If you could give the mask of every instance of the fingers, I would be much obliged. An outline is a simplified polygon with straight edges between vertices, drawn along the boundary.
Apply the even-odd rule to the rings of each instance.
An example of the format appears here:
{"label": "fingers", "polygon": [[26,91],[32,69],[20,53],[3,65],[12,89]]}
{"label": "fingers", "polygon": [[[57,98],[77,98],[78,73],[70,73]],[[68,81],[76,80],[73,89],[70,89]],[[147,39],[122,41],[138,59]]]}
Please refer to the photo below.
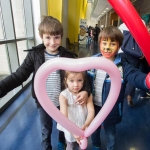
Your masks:
{"label": "fingers", "polygon": [[77,97],[77,99],[75,101],[76,104],[80,104],[81,105],[85,103],[85,99],[81,98],[82,97]]}
{"label": "fingers", "polygon": [[82,103],[83,105],[85,101],[79,101],[78,104],[82,105]]}
{"label": "fingers", "polygon": [[79,141],[83,139],[83,137],[81,137],[74,135],[74,137],[76,140],[76,142],[80,145],[82,143]]}

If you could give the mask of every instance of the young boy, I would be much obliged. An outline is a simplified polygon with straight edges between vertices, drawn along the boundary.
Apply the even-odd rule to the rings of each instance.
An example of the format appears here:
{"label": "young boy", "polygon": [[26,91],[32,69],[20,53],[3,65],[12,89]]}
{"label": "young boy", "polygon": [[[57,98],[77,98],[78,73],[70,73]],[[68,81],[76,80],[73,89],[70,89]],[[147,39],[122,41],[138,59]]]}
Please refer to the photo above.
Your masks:
{"label": "young boy", "polygon": [[[143,73],[141,73],[138,69],[134,68],[129,64],[122,59],[122,55],[124,55],[123,53],[117,54],[123,40],[123,35],[120,30],[116,27],[112,26],[110,26],[103,29],[99,35],[100,49],[101,54],[94,55],[97,57],[104,57],[114,62],[120,71],[121,76],[122,80],[122,85],[121,89],[120,94],[116,103],[112,110],[108,116],[104,121],[103,124],[107,138],[107,150],[115,150],[116,132],[116,124],[120,123],[122,118],[122,113],[124,96],[126,83],[128,82],[136,87],[137,87],[144,90],[148,90],[150,86],[149,81],[149,74],[147,75]],[[111,81],[108,74],[105,72],[101,70],[92,70],[93,72],[93,76],[94,77],[89,80],[94,82],[92,84],[93,90],[93,94],[94,92],[93,98],[95,110],[95,114],[96,116],[105,102],[109,93]],[[100,140],[100,132],[101,126],[99,126],[99,127],[91,136],[93,148],[92,150],[100,150],[101,143]]]}
{"label": "young boy", "polygon": [[[120,52],[124,52],[124,56],[123,56],[124,58],[122,59],[124,59],[129,63],[135,68],[139,69],[143,58],[143,55],[142,55],[141,50],[138,49],[138,44],[137,47],[136,46],[138,52],[139,52],[138,54],[141,54],[141,55],[140,59],[137,54],[137,53],[134,53],[132,55],[128,52],[124,51],[121,47],[119,51],[119,52],[122,51]],[[134,106],[133,99],[134,98],[135,92],[136,87],[135,87],[129,83],[127,83],[126,88],[126,96],[127,102],[130,107]],[[125,39],[131,34],[129,29],[128,28],[125,23],[123,23],[118,27],[119,29],[123,34]],[[140,15],[140,11],[138,7],[135,7],[139,15]],[[129,47],[126,44],[124,45],[120,45],[123,46],[124,48]],[[145,26],[145,23],[143,19],[142,21]],[[129,43],[132,42],[133,42],[131,38],[131,42],[130,40]],[[130,49],[131,51],[133,50],[131,49]],[[143,95],[142,92],[141,94]]]}
{"label": "young boy", "polygon": [[[33,97],[36,101],[41,122],[42,145],[42,150],[52,150],[51,142],[52,126],[52,119],[44,110],[40,105],[38,101],[34,92],[34,77],[36,73],[39,68],[44,62],[56,57],[64,57],[73,58],[77,57],[77,55],[70,52],[65,49],[65,48],[61,46],[60,47],[63,34],[63,28],[61,23],[57,19],[50,16],[43,16],[41,23],[40,23],[38,28],[40,37],[41,37],[43,43],[37,46],[32,48],[30,52],[29,52],[22,65],[18,68],[16,72],[13,73],[0,82],[0,97],[2,97],[8,93],[10,91],[18,86],[20,86],[23,82],[27,80],[29,76],[33,73],[32,84],[32,93]],[[58,70],[54,72],[47,78],[46,87],[47,93],[53,102],[54,105],[59,108],[59,95],[62,89],[61,84],[61,80],[63,76],[63,71]],[[88,93],[87,94],[88,89],[84,89],[87,91],[83,91],[78,94],[76,102],[83,103],[87,99]],[[64,134],[63,132],[59,132],[59,136],[58,149],[64,150],[65,148],[65,141]]]}

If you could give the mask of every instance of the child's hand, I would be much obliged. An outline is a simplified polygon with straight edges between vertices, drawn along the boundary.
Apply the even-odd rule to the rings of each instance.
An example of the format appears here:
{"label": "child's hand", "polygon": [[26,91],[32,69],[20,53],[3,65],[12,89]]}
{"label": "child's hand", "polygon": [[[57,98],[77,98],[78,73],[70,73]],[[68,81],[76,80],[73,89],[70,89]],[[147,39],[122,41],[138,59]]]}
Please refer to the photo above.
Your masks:
{"label": "child's hand", "polygon": [[150,90],[150,73],[148,73],[146,77],[146,85]]}
{"label": "child's hand", "polygon": [[[79,145],[82,143],[79,141],[83,139],[83,137],[78,137],[80,136],[73,135]],[[89,126],[85,124],[84,124],[81,129],[84,130]]]}
{"label": "child's hand", "polygon": [[87,125],[85,123],[81,129],[84,130],[89,126]]}
{"label": "child's hand", "polygon": [[82,143],[79,141],[83,139],[83,137],[81,137],[74,135],[74,137],[76,140],[76,142],[80,145]]}
{"label": "child's hand", "polygon": [[77,98],[75,102],[76,104],[80,104],[81,105],[86,103],[88,98],[88,93],[85,91],[81,91],[83,92],[78,93]]}

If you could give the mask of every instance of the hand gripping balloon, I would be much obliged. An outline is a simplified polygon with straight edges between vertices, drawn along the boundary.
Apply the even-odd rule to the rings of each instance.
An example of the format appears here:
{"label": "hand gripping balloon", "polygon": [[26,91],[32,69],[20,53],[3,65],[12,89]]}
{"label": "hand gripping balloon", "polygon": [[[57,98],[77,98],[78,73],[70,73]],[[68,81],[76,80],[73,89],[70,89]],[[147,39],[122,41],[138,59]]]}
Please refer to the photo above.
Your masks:
{"label": "hand gripping balloon", "polygon": [[[114,63],[109,60],[105,58],[100,58],[90,57],[88,58],[73,59],[69,58],[55,58],[44,63],[38,70],[35,76],[34,85],[35,93],[39,102],[46,112],[57,122],[65,128],[70,132],[78,136],[83,137],[83,140],[80,142],[83,143],[79,146],[83,149],[86,149],[87,145],[87,137],[89,137],[98,127],[104,120],[110,112],[115,104],[117,99],[120,92],[121,84],[121,78],[120,73],[118,69]],[[97,115],[93,120],[87,129],[84,131],[73,123],[56,108],[51,101],[46,92],[46,85],[45,87],[47,76],[48,78],[49,74],[56,70],[63,70],[74,71],[78,72],[91,69],[91,68],[100,69],[106,71],[109,75],[111,79],[111,85],[109,94],[107,99],[104,105],[100,111]]]}
{"label": "hand gripping balloon", "polygon": [[131,3],[130,0],[108,0],[108,1],[112,6],[114,9],[118,14],[123,21],[127,26],[133,36],[140,47],[143,53],[149,64],[150,64],[150,55],[149,51],[150,45],[150,36],[140,17]]}

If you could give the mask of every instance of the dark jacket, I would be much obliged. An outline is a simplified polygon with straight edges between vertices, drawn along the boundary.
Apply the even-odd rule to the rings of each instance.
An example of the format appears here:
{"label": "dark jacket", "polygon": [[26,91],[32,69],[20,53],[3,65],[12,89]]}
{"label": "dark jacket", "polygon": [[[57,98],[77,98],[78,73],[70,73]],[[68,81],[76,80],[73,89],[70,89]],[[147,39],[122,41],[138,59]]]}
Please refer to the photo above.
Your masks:
{"label": "dark jacket", "polygon": [[[34,85],[34,78],[37,71],[41,65],[45,62],[44,53],[45,48],[44,44],[41,44],[29,50],[30,51],[24,61],[22,65],[13,73],[5,78],[4,80],[0,81],[0,97],[1,97],[5,96],[8,92],[19,86],[25,81],[29,78],[29,77],[33,72],[32,83],[32,95],[36,100],[36,98],[33,85]],[[77,55],[71,52],[66,50],[64,47],[60,46],[58,50],[59,50],[60,57],[76,58],[77,56]],[[63,75],[62,70],[61,72],[61,78]]]}
{"label": "dark jacket", "polygon": [[[115,124],[120,123],[122,118],[123,104],[125,93],[126,83],[128,82],[132,85],[140,89],[147,90],[149,90],[148,89],[145,84],[145,82],[146,74],[143,73],[138,70],[139,69],[134,68],[129,64],[122,59],[122,57],[124,54],[122,53],[117,55],[115,60],[114,63],[115,63],[117,67],[122,66],[123,71],[122,74],[122,83],[121,90],[119,96],[115,105],[108,116],[105,120],[104,123],[105,125],[110,124]],[[107,73],[106,78],[106,79],[103,86],[102,97],[102,104],[103,106],[105,102],[109,93],[110,88],[110,84],[111,82],[109,78],[108,79],[109,75]],[[95,76],[95,70],[96,69],[92,70],[92,74],[91,72],[88,73],[90,78],[91,84],[92,89],[93,87],[93,91],[92,91],[94,94],[94,88],[93,83]],[[102,54],[98,54],[93,57],[100,57],[101,55]]]}

